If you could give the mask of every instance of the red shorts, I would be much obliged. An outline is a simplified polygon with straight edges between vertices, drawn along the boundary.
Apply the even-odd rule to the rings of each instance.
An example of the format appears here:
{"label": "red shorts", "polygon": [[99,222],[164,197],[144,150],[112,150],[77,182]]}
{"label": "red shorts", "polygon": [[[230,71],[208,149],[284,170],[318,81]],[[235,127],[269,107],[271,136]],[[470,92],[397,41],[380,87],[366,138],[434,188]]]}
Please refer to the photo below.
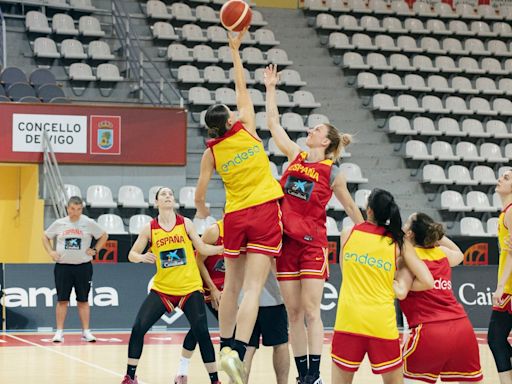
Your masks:
{"label": "red shorts", "polygon": [[191,296],[193,292],[183,296],[179,296],[169,295],[152,289],[152,291],[159,295],[159,296],[163,303],[166,309],[169,313],[173,311],[176,307],[183,309],[184,306],[189,297]]}
{"label": "red shorts", "polygon": [[492,309],[494,311],[503,312],[507,312],[511,314],[512,316],[512,295],[508,294],[509,293],[504,293],[502,296],[502,303],[497,306],[493,306]]}
{"label": "red shorts", "polygon": [[309,279],[327,279],[329,274],[328,263],[328,248],[305,244],[298,241],[294,240],[287,236],[283,236],[282,256],[278,258],[276,262],[277,270],[277,277],[279,281]]}
{"label": "red shorts", "polygon": [[480,364],[478,343],[471,324],[467,317],[458,319],[420,324],[411,330],[411,334],[404,346],[403,354],[404,364],[404,377],[410,379],[435,384],[439,376],[442,381],[468,382],[483,380]]}
{"label": "red shorts", "polygon": [[339,331],[335,331],[332,343],[332,349],[331,356],[333,361],[340,369],[350,372],[356,372],[364,358],[367,352],[371,365],[374,374],[383,374],[398,369],[402,364],[402,357],[399,339],[390,340],[377,338],[361,335],[347,333]]}
{"label": "red shorts", "polygon": [[247,253],[256,253],[263,254],[274,257],[280,256],[282,244],[282,232],[281,211],[278,201],[272,201],[255,206],[225,214],[224,221],[224,257],[233,258],[237,258],[245,246]]}

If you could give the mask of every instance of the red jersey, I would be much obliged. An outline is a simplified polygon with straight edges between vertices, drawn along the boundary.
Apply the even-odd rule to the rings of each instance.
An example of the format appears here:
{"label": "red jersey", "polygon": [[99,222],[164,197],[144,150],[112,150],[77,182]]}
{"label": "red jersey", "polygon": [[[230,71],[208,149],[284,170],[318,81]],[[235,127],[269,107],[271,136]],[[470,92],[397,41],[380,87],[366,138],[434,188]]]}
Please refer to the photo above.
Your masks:
{"label": "red jersey", "polygon": [[451,268],[447,257],[440,247],[426,248],[420,248],[416,247],[415,249],[419,258],[424,261],[432,274],[435,282],[433,288],[426,291],[410,292],[404,300],[400,301],[400,306],[402,311],[406,316],[410,326],[414,327],[422,323],[434,322],[462,318],[467,316],[462,305],[456,299],[453,293],[451,278]]}
{"label": "red jersey", "polygon": [[304,243],[327,247],[326,219],[326,206],[332,195],[331,182],[331,173],[333,161],[328,159],[318,162],[311,163],[306,161],[308,154],[302,151],[289,165],[288,169],[283,173],[280,183],[284,192],[284,197],[281,203],[282,219],[285,234],[293,239]]}
{"label": "red jersey", "polygon": [[[204,262],[206,268],[213,282],[217,288],[221,291],[223,290],[225,275],[225,267],[223,254],[212,255],[206,258]],[[223,226],[223,222],[224,221],[220,220],[216,223],[219,229],[219,236],[214,245],[223,245],[224,230]],[[203,283],[205,291],[209,291],[209,288]]]}

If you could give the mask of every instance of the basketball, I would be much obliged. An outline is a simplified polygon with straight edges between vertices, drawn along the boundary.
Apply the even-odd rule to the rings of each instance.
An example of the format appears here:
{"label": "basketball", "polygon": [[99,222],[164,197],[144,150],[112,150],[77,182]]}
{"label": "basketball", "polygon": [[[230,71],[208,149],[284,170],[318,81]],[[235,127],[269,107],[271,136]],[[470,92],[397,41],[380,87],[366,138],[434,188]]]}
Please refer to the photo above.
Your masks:
{"label": "basketball", "polygon": [[220,19],[222,24],[227,30],[232,31],[238,32],[242,31],[245,27],[249,26],[252,18],[252,12],[248,4],[241,0],[230,0],[223,5],[220,11]]}

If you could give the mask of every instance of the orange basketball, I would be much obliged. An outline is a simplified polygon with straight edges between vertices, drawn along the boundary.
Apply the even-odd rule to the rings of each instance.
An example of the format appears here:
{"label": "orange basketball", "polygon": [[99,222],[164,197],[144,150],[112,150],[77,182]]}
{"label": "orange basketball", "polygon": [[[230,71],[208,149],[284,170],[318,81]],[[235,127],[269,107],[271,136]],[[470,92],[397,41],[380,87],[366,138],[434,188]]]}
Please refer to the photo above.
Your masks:
{"label": "orange basketball", "polygon": [[221,7],[220,13],[220,20],[222,24],[227,30],[232,31],[238,32],[249,26],[252,18],[252,12],[248,4],[241,0],[230,0]]}

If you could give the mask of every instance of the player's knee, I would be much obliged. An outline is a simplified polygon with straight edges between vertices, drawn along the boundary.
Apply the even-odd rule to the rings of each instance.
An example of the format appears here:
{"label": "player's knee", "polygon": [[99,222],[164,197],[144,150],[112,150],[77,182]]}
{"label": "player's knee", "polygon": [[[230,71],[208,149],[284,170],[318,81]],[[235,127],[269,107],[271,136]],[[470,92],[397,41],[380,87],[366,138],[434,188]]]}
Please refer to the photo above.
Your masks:
{"label": "player's knee", "polygon": [[316,307],[305,308],[305,318],[307,323],[310,324],[314,322],[321,321],[320,309]]}
{"label": "player's knee", "polygon": [[288,306],[286,307],[287,311],[288,319],[290,323],[294,323],[302,321],[303,323],[304,319],[304,312],[302,308],[297,306]]}

